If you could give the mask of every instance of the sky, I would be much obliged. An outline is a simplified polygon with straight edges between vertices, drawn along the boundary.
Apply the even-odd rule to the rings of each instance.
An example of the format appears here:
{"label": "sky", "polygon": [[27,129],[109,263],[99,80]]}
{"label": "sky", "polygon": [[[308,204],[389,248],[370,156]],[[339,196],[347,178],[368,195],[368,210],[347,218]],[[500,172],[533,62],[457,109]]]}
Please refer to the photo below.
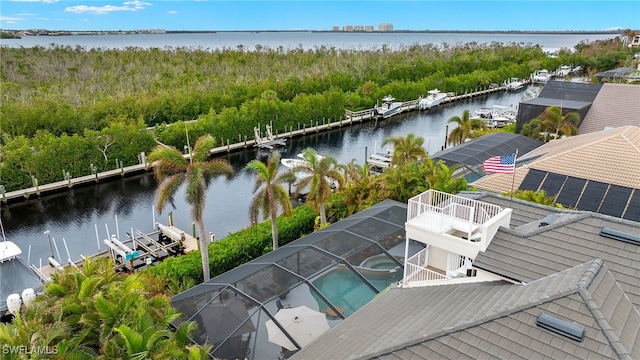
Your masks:
{"label": "sky", "polygon": [[512,0],[491,1],[433,0],[391,1],[340,0],[336,1],[312,0],[269,1],[169,0],[0,0],[0,28],[9,30],[34,29],[90,31],[99,30],[139,30],[143,29],[228,31],[239,30],[331,30],[333,26],[360,25],[373,25],[376,30],[381,23],[392,23],[394,30],[505,30],[538,31],[640,29],[640,0],[607,1],[583,0],[559,1],[544,0],[540,1]]}

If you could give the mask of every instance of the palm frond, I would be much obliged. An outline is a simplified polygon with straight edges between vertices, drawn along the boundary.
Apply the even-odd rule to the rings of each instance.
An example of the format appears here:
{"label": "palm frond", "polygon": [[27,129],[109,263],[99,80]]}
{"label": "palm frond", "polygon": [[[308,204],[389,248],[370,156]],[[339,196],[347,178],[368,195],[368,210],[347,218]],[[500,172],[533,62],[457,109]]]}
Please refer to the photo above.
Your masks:
{"label": "palm frond", "polygon": [[209,134],[202,136],[197,140],[192,152],[192,159],[193,163],[203,163],[209,160],[211,155],[210,150],[215,147],[215,140],[213,136]]}
{"label": "palm frond", "polygon": [[185,180],[185,173],[179,173],[166,178],[165,178],[159,185],[156,191],[156,206],[159,212],[162,212],[167,202],[173,202],[173,197]]}

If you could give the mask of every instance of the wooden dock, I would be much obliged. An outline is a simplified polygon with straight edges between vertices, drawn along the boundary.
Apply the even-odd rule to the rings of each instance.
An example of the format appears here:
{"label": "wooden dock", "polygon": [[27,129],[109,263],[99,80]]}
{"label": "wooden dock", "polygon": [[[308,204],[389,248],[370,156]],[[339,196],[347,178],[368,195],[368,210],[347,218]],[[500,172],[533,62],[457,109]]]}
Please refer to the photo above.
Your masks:
{"label": "wooden dock", "polygon": [[[144,233],[138,230],[134,230],[133,237],[130,233],[128,239],[121,242],[114,234],[111,238],[102,240],[107,249],[89,256],[90,259],[109,258],[113,261],[114,267],[117,271],[132,273],[138,269],[146,267],[161,261],[170,256],[176,256],[198,250],[198,240],[180,229],[172,225],[165,225],[156,223],[158,230],[150,233]],[[74,261],[70,259],[65,261],[51,257],[47,259],[48,264],[40,267],[29,265],[32,270],[39,276],[42,281],[48,281],[54,273],[61,271],[68,267],[81,268],[87,257],[83,256],[80,260]]]}
{"label": "wooden dock", "polygon": [[[286,143],[287,138],[301,137],[308,134],[317,133],[377,119],[372,108],[356,112],[345,109],[345,118],[332,122],[328,121],[309,126],[305,124],[295,129],[291,127],[283,132],[272,134],[270,126],[267,126],[267,137],[263,138],[259,132],[259,127],[253,140],[239,138],[237,142],[232,144],[229,139],[223,139],[221,146],[209,150],[212,156],[238,151],[246,150],[251,147],[257,147],[269,150]],[[129,166],[123,166],[117,169],[65,180],[43,185],[36,184],[32,187],[15,191],[6,192],[0,187],[0,199],[3,204],[17,203],[28,199],[66,191],[75,187],[88,185],[119,178],[135,175],[149,171],[153,168],[153,163],[145,163]],[[458,101],[507,90],[505,85],[463,94],[450,96],[443,100],[442,104]],[[419,99],[402,103],[400,113],[419,110]],[[426,111],[431,111],[439,107],[435,107]],[[188,158],[188,154],[183,156]]]}

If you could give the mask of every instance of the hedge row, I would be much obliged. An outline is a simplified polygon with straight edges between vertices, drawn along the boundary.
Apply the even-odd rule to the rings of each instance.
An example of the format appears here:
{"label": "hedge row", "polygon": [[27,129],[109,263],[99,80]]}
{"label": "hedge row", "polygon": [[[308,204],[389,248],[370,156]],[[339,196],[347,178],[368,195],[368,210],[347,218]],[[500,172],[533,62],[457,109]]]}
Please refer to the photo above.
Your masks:
{"label": "hedge row", "polygon": [[[272,247],[271,225],[268,220],[257,225],[243,229],[209,245],[208,249],[209,253],[210,269],[211,278],[230,270],[251,260],[271,251]],[[165,280],[174,279],[192,279],[199,283],[203,281],[202,273],[201,258],[198,250],[182,256],[165,259],[162,263],[148,269],[151,274]],[[306,204],[296,208],[290,217],[278,217],[279,239],[280,246],[286,244],[312,232],[314,227],[314,220],[319,214]]]}

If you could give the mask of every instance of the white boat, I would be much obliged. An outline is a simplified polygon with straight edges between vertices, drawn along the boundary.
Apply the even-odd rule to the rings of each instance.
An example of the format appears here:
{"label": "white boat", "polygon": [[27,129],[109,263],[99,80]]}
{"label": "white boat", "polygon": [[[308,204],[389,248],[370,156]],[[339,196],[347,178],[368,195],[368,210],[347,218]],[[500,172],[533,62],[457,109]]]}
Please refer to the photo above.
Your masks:
{"label": "white boat", "polygon": [[545,84],[550,80],[552,76],[547,69],[542,69],[535,72],[537,73],[532,74],[532,83],[537,84]]}
{"label": "white boat", "polygon": [[374,115],[377,117],[388,118],[401,112],[402,102],[394,102],[395,98],[393,98],[390,94],[382,99],[383,102],[381,106],[376,105],[374,108]]}
{"label": "white boat", "polygon": [[490,108],[481,108],[474,111],[474,115],[470,116],[470,120],[481,120],[486,122],[487,127],[492,128],[500,128],[515,122],[516,113],[514,111],[510,111],[504,106],[494,105]]}
{"label": "white boat", "polygon": [[299,154],[298,153],[297,158],[285,158],[281,159],[281,164],[290,170],[298,166],[302,166],[306,165],[306,163],[303,157],[303,154]]}
{"label": "white boat", "polygon": [[6,310],[13,314],[20,310],[21,303],[28,304],[35,299],[36,293],[41,293],[43,289],[41,278],[37,276],[35,272],[18,257],[23,252],[15,243],[5,240],[0,242],[0,274],[3,274],[0,278],[0,316],[4,316]]}
{"label": "white boat", "polygon": [[565,77],[571,74],[572,70],[571,66],[563,65],[561,66],[560,66],[556,72],[556,76],[564,78]]}
{"label": "white boat", "polygon": [[385,169],[391,166],[391,155],[386,154],[374,153],[376,154],[371,154],[368,158],[366,162],[368,164],[372,166],[373,170],[378,171],[384,170]]}
{"label": "white boat", "polygon": [[421,110],[429,109],[438,105],[442,103],[447,96],[447,94],[441,92],[437,89],[428,91],[428,96],[419,100],[419,106]]}
{"label": "white boat", "polygon": [[[297,158],[285,158],[281,159],[281,164],[288,169],[292,170],[297,167],[307,165],[307,163],[304,159],[304,155],[301,153],[297,155]],[[309,175],[301,172],[296,172],[296,178],[301,179]],[[332,188],[337,188],[337,183],[332,179],[328,179]],[[316,155],[318,161],[322,160],[324,157],[320,155]]]}
{"label": "white boat", "polygon": [[506,90],[509,91],[514,91],[522,89],[524,86],[524,82],[517,78],[511,78],[507,84],[506,85]]}
{"label": "white boat", "polygon": [[367,161],[366,159],[367,164],[371,165],[375,170],[383,170],[391,166],[392,154],[390,150],[385,153],[375,153],[368,156]]}

